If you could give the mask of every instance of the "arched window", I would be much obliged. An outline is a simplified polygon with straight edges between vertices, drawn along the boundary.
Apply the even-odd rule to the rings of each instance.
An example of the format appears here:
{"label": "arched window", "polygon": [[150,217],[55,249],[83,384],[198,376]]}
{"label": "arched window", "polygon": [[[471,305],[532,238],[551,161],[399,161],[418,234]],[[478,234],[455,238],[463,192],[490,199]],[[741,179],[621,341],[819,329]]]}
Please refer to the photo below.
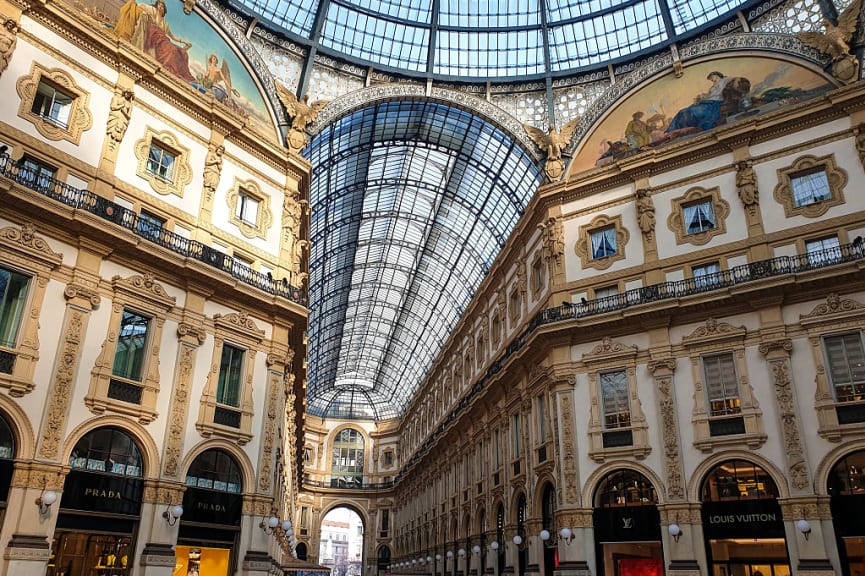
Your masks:
{"label": "arched window", "polygon": [[241,470],[232,456],[223,450],[215,449],[208,449],[195,458],[187,473],[186,480],[187,486],[202,488],[231,493],[241,493],[243,487]]}
{"label": "arched window", "polygon": [[[10,426],[3,416],[0,414],[0,506],[4,506],[7,499],[12,477],[14,465],[13,461],[16,453],[16,446],[15,437]],[[0,520],[2,520],[2,510],[0,510]]]}
{"label": "arched window", "polygon": [[758,465],[744,460],[729,460],[718,465],[707,476],[703,484],[701,497],[702,501],[723,501],[747,499],[772,498],[777,498],[778,494],[777,486],[769,474]]}
{"label": "arched window", "polygon": [[830,496],[865,494],[865,451],[860,451],[848,455],[836,463],[833,467],[828,480],[828,492]]}
{"label": "arched window", "polygon": [[72,468],[105,473],[136,477],[144,476],[141,453],[134,439],[126,432],[117,428],[109,427],[103,427],[89,432],[77,442],[70,455],[69,464]]}
{"label": "arched window", "polygon": [[597,489],[595,501],[597,507],[602,508],[622,506],[655,505],[657,501],[657,496],[654,486],[645,476],[638,472],[626,469],[619,469],[606,476]]}
{"label": "arched window", "polygon": [[331,487],[359,487],[363,484],[364,461],[364,438],[360,432],[351,428],[347,428],[338,432],[334,440],[331,476]]}
{"label": "arched window", "polygon": [[307,560],[307,545],[303,542],[301,542],[296,545],[295,550],[297,554],[297,558],[300,560]]}
{"label": "arched window", "polygon": [[380,571],[387,570],[389,565],[391,561],[391,552],[389,547],[385,545],[380,548],[378,552],[377,559],[377,566]]}

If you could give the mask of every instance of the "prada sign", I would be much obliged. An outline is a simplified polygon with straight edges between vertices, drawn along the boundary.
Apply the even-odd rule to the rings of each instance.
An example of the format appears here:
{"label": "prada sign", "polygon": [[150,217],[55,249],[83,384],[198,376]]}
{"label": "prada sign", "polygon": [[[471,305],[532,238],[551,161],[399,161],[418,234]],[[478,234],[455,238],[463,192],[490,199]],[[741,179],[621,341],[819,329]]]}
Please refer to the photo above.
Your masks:
{"label": "prada sign", "polygon": [[188,487],[184,495],[183,507],[184,511],[182,521],[212,524],[219,524],[239,527],[242,513],[242,496],[238,494],[199,488]]}
{"label": "prada sign", "polygon": [[785,534],[780,506],[775,498],[768,499],[747,499],[726,501],[702,502],[702,517],[704,533],[707,539],[730,538],[783,538]]}
{"label": "prada sign", "polygon": [[67,475],[60,504],[62,509],[79,510],[90,512],[103,512],[136,516],[140,515],[140,509],[143,492],[143,481],[139,478],[96,473],[73,470]]}

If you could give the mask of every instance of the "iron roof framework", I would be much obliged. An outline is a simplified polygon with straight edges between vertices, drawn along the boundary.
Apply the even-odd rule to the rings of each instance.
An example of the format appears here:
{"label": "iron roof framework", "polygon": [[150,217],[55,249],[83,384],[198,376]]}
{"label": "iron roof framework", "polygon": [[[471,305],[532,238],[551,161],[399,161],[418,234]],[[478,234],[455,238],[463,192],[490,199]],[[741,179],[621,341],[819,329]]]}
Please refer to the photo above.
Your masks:
{"label": "iron roof framework", "polygon": [[400,417],[541,181],[539,171],[529,155],[509,136],[486,120],[462,110],[430,101],[379,102],[342,118],[316,134],[305,154],[315,167],[311,184],[311,230],[308,412],[324,417],[377,420]]}

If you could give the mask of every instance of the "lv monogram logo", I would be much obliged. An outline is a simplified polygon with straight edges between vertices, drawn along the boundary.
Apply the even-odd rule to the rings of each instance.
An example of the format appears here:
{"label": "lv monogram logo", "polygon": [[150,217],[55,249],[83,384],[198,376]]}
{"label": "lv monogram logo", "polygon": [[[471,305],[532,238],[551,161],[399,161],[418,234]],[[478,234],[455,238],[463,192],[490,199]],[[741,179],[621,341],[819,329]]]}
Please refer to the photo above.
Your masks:
{"label": "lv monogram logo", "polygon": [[633,527],[633,518],[629,517],[625,517],[627,518],[622,518],[623,525],[623,529],[632,529]]}

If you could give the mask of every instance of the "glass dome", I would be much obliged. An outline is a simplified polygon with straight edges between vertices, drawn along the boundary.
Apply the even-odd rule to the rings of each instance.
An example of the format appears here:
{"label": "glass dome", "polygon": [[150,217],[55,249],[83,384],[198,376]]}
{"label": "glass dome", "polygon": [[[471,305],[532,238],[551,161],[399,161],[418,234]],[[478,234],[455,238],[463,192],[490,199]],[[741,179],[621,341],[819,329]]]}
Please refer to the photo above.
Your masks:
{"label": "glass dome", "polygon": [[294,41],[333,56],[346,58],[361,65],[408,75],[461,80],[536,78],[565,75],[624,59],[692,35],[753,2],[737,0],[317,0],[229,0],[234,7],[265,22]]}

